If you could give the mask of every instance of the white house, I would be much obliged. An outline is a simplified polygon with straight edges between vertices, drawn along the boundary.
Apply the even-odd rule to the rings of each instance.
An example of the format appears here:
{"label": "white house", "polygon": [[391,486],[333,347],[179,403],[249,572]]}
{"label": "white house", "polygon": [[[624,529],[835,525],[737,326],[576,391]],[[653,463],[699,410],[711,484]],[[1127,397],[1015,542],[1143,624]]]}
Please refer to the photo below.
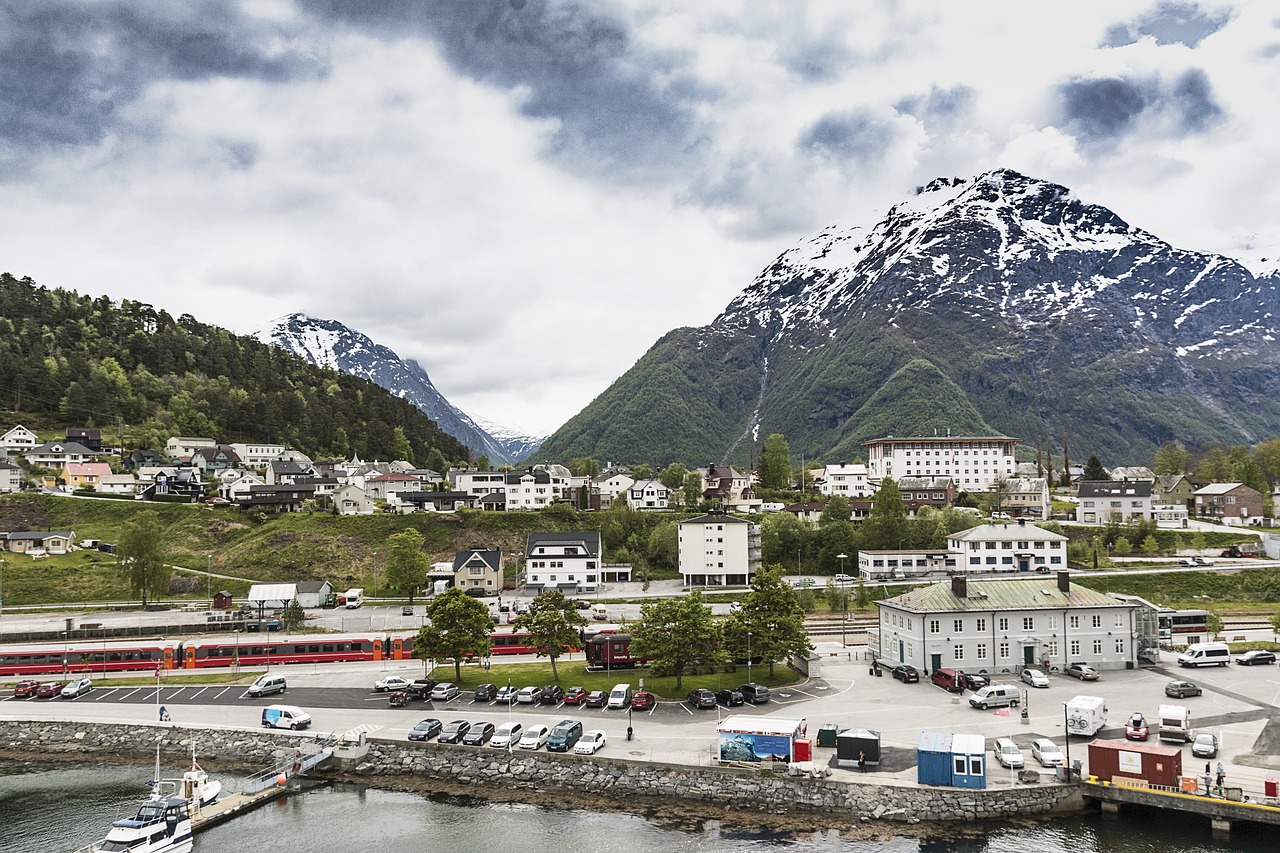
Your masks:
{"label": "white house", "polygon": [[876,490],[870,486],[868,469],[867,465],[860,463],[848,463],[844,464],[830,464],[826,466],[821,478],[816,481],[821,495],[837,495],[847,497],[863,497],[872,495]]}
{"label": "white house", "polygon": [[1158,644],[1156,620],[1140,618],[1136,603],[1116,599],[1070,582],[1068,572],[1059,571],[1054,582],[1048,578],[981,580],[961,576],[875,603],[878,609],[878,624],[869,637],[869,649],[880,661],[907,663],[926,673],[945,667],[992,676],[1013,674],[1032,666],[1061,669],[1071,662],[1085,662],[1102,671],[1136,667],[1143,651]]}
{"label": "white house", "polygon": [[1029,517],[1033,520],[1047,520],[1051,513],[1051,503],[1047,477],[1015,477],[1006,479],[1002,482],[1003,490],[1001,495],[1003,511],[1015,517]]}
{"label": "white house", "polygon": [[244,465],[255,468],[264,469],[273,461],[284,458],[288,449],[284,445],[261,443],[233,443],[229,446],[235,451]]}
{"label": "white house", "polygon": [[646,510],[663,510],[668,508],[668,488],[655,478],[636,482],[626,491],[628,505],[635,509]]}
{"label": "white house", "polygon": [[1066,569],[1066,548],[1068,537],[1019,520],[1013,523],[985,524],[952,534],[948,537],[948,550],[957,555],[957,569],[966,573],[1025,572],[1033,571],[1046,572]]}
{"label": "white house", "polygon": [[368,496],[376,500],[390,500],[397,492],[414,492],[421,491],[423,484],[417,477],[406,473],[394,472],[365,477],[365,490]]}
{"label": "white house", "polygon": [[482,471],[471,469],[464,470],[454,469],[449,472],[449,478],[457,490],[478,497],[491,493],[500,492],[505,495],[506,489],[506,473],[496,471]]}
{"label": "white house", "polygon": [[37,435],[23,425],[17,425],[5,432],[0,438],[0,449],[9,454],[23,454],[37,447],[40,443]]}
{"label": "white house", "polygon": [[953,479],[960,491],[988,491],[995,479],[1015,476],[1016,463],[1014,456],[1019,439],[1003,436],[961,436],[899,437],[890,436],[865,442],[869,458],[867,467],[869,480],[876,485],[884,478],[898,479],[905,476],[948,477]]}
{"label": "white house", "polygon": [[136,494],[140,487],[140,482],[134,474],[129,473],[111,474],[102,477],[97,487],[97,491],[112,494]]}
{"label": "white house", "polygon": [[527,538],[525,556],[525,586],[534,589],[555,589],[589,591],[599,588],[602,551],[600,534],[597,530],[559,533],[531,533]]}
{"label": "white house", "polygon": [[259,487],[267,485],[265,479],[255,474],[245,472],[241,472],[241,476],[223,484],[219,488],[219,492],[222,497],[237,503],[249,497],[253,487]]}
{"label": "white house", "polygon": [[905,549],[901,550],[859,550],[856,555],[859,575],[867,581],[920,578],[943,573],[955,573],[959,566],[960,555],[952,551],[938,550]]}
{"label": "white house", "polygon": [[625,495],[635,482],[629,473],[615,470],[610,472],[606,475],[602,475],[593,481],[592,488],[599,497],[599,507],[607,509],[619,495]]}
{"label": "white house", "polygon": [[567,479],[556,473],[540,469],[531,468],[523,470],[508,472],[505,477],[506,503],[506,510],[526,510],[541,509],[562,499],[568,486]]}
{"label": "white house", "polygon": [[1125,481],[1081,481],[1078,485],[1078,502],[1075,521],[1090,524],[1104,524],[1113,518],[1120,521],[1149,520],[1153,518],[1153,482],[1129,480]]}
{"label": "white house", "polygon": [[21,469],[17,466],[4,462],[0,462],[0,493],[17,492],[21,487]]}
{"label": "white house", "polygon": [[353,484],[347,484],[336,489],[332,496],[333,505],[337,513],[344,516],[372,514],[375,510],[374,502],[363,489]]}
{"label": "white house", "polygon": [[760,526],[740,518],[720,512],[713,513],[679,522],[678,527],[678,551],[680,572],[685,586],[707,587],[718,586],[747,586],[752,582],[761,562]]}
{"label": "white house", "polygon": [[213,448],[217,446],[217,442],[213,438],[173,436],[166,441],[165,454],[169,459],[189,458],[198,450],[204,448]]}
{"label": "white house", "polygon": [[50,468],[64,468],[71,463],[93,462],[98,455],[88,448],[75,442],[49,442],[30,449],[24,454],[24,458],[32,465]]}

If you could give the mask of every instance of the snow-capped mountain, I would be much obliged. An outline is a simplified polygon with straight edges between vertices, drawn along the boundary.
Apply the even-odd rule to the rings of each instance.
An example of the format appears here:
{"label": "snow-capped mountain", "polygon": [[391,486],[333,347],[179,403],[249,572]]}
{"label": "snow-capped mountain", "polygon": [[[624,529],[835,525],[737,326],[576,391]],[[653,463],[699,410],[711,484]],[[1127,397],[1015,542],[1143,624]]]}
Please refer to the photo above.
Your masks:
{"label": "snow-capped mountain", "polygon": [[314,318],[295,312],[279,318],[253,335],[259,340],[284,349],[318,365],[331,367],[345,373],[366,379],[407,400],[438,423],[442,429],[472,449],[475,456],[487,455],[493,465],[516,463],[532,453],[541,444],[541,439],[471,417],[448,401],[434,386],[425,370],[414,360],[400,358],[395,352],[337,321]]}
{"label": "snow-capped mountain", "polygon": [[672,331],[596,402],[546,441],[542,456],[593,454],[598,458],[656,458],[626,454],[609,436],[630,433],[606,422],[634,399],[646,400],[643,417],[688,424],[669,457],[698,463],[727,454],[747,460],[754,434],[784,433],[795,451],[839,462],[858,457],[867,438],[958,428],[1001,431],[1032,444],[1041,437],[1126,462],[1144,461],[1164,441],[1244,443],[1275,435],[1280,425],[1280,351],[1274,334],[1280,314],[1279,277],[1264,264],[1175,248],[1105,208],[1081,201],[1065,187],[998,169],[971,179],[935,179],[870,227],[840,224],[822,230],[784,252],[707,327]]}

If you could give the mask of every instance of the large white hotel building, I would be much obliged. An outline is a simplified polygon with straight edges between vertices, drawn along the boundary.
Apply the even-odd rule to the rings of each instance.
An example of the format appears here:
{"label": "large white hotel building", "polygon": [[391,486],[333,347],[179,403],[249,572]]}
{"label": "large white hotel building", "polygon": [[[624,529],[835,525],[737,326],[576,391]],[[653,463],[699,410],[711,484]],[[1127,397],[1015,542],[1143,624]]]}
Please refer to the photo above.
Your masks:
{"label": "large white hotel building", "polygon": [[887,478],[898,480],[904,477],[951,477],[960,491],[989,491],[992,483],[1000,478],[1015,477],[1015,449],[1020,439],[1003,436],[964,436],[898,437],[890,436],[863,442],[868,449],[867,477],[874,482]]}

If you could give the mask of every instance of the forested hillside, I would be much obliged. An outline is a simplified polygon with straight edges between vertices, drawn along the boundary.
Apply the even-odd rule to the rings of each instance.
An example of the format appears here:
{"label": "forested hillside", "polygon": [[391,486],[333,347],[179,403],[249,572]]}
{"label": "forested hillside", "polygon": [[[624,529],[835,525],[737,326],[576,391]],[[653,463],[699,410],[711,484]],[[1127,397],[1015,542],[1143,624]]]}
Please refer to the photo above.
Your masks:
{"label": "forested hillside", "polygon": [[63,289],[50,289],[0,273],[0,386],[9,425],[31,419],[34,423],[103,428],[104,441],[161,450],[169,435],[206,436],[222,442],[259,441],[286,444],[313,456],[358,454],[367,459],[407,458],[416,464],[435,467],[470,458],[470,452],[417,409],[370,382],[316,366],[278,349],[183,315],[177,319],[149,305],[126,300],[118,305],[107,297],[91,298]]}

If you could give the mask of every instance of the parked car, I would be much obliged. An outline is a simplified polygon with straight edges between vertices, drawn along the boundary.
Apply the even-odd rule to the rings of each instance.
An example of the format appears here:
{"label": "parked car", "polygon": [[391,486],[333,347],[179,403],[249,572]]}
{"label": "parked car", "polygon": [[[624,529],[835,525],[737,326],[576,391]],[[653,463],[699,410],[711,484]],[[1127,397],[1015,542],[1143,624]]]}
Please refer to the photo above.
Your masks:
{"label": "parked car", "polygon": [[509,684],[499,687],[495,695],[495,702],[509,705],[514,703],[519,689]]}
{"label": "parked car", "polygon": [[92,690],[92,679],[85,677],[69,682],[60,692],[60,697],[65,699],[77,697]]}
{"label": "parked car", "polygon": [[1189,558],[1184,558],[1179,560],[1179,567],[1197,567],[1197,563],[1193,559]]}
{"label": "parked car", "polygon": [[516,696],[516,702],[520,704],[535,704],[539,703],[543,694],[543,689],[535,686],[527,686],[520,689]]}
{"label": "parked car", "polygon": [[25,697],[29,698],[35,695],[40,683],[36,680],[30,679],[25,679],[18,681],[14,688],[13,694],[15,698],[21,697]]}
{"label": "parked car", "polygon": [[445,725],[437,737],[438,743],[451,743],[455,744],[460,742],[470,729],[471,724],[464,720],[454,720]]}
{"label": "parked car", "polygon": [[1098,679],[1098,673],[1093,667],[1086,663],[1079,662],[1075,662],[1068,665],[1065,671],[1066,674],[1077,678],[1083,681],[1093,681]]}
{"label": "parked car", "polygon": [[740,692],[736,690],[727,689],[723,689],[715,693],[715,698],[718,703],[726,707],[734,707],[743,705],[745,700]]}
{"label": "parked car", "polygon": [[426,741],[437,735],[441,732],[443,725],[439,719],[433,718],[427,718],[420,721],[408,734],[408,739],[412,741]]}
{"label": "parked car", "polygon": [[472,587],[465,590],[466,595],[476,598],[481,598],[486,597],[488,593],[483,587]]}
{"label": "parked car", "polygon": [[1024,757],[1021,751],[1010,738],[998,738],[994,741],[993,748],[995,756],[1000,764],[1005,767],[1019,769],[1024,767]]}
{"label": "parked car", "polygon": [[606,735],[604,731],[598,730],[587,730],[574,746],[574,752],[578,754],[593,754],[604,746],[606,742]]}
{"label": "parked car", "polygon": [[847,574],[839,574],[839,573],[834,576],[834,582],[838,585],[846,585],[855,583],[855,578]]}
{"label": "parked car", "polygon": [[1042,671],[1032,668],[1024,668],[1021,674],[1021,680],[1030,685],[1039,688],[1047,688],[1051,685],[1048,677]]}
{"label": "parked car", "polygon": [[592,606],[591,602],[583,599],[575,600],[575,607],[580,610],[586,610],[591,608]]}
{"label": "parked car", "polygon": [[472,745],[476,746],[483,745],[491,739],[495,731],[495,725],[489,722],[479,722],[472,725],[468,731],[463,737],[461,742],[465,745]]}
{"label": "parked car", "polygon": [[568,705],[580,705],[584,703],[588,692],[582,686],[571,686],[564,694],[563,702]]}
{"label": "parked car", "polygon": [[1193,560],[1196,565],[1200,567],[1210,567],[1215,564],[1215,560],[1198,557],[1194,557]]}
{"label": "parked car", "polygon": [[496,696],[498,688],[495,684],[489,683],[484,683],[475,688],[473,696],[473,700],[477,702],[491,702]]}
{"label": "parked car", "polygon": [[460,688],[455,684],[448,682],[444,682],[436,685],[432,690],[430,696],[432,701],[450,701],[460,695]]}
{"label": "parked car", "polygon": [[913,666],[905,664],[901,664],[892,669],[891,674],[894,678],[904,683],[918,683],[920,679],[918,670]]}
{"label": "parked car", "polygon": [[558,685],[548,685],[542,689],[542,692],[539,700],[541,704],[548,705],[558,705],[564,698],[566,694],[564,689]]}
{"label": "parked car", "polygon": [[717,707],[717,695],[708,689],[704,688],[698,688],[688,692],[687,699],[688,704],[697,709],[713,709]]}
{"label": "parked car", "polygon": [[541,724],[536,724],[525,730],[518,743],[519,748],[523,749],[534,750],[538,749],[546,744],[550,731],[548,726]]}
{"label": "parked car", "polygon": [[1202,695],[1202,688],[1192,682],[1186,681],[1171,681],[1165,684],[1164,692],[1166,696],[1177,698],[1182,698]]}
{"label": "parked car", "polygon": [[48,681],[40,684],[35,693],[37,698],[52,698],[58,696],[61,692],[64,686],[64,682],[58,681]]}
{"label": "parked car", "polygon": [[382,692],[394,690],[406,690],[411,683],[409,680],[396,675],[387,676],[375,682],[373,689],[378,692]]}
{"label": "parked car", "polygon": [[1193,742],[1191,751],[1194,756],[1202,758],[1213,758],[1217,756],[1218,748],[1218,741],[1216,735],[1209,733],[1201,733],[1197,734]]}
{"label": "parked car", "polygon": [[407,616],[414,616],[414,610],[412,605],[402,605],[402,615]]}
{"label": "parked car", "polygon": [[638,691],[633,694],[631,704],[631,708],[635,710],[649,710],[655,707],[657,703],[656,698],[653,693],[646,691]]}
{"label": "parked car", "polygon": [[743,684],[737,690],[742,694],[744,701],[753,705],[760,704],[767,704],[770,700],[770,693],[768,688],[762,685],[754,683]]}
{"label": "parked car", "polygon": [[1031,752],[1032,756],[1044,767],[1065,766],[1065,757],[1060,748],[1052,741],[1046,738],[1039,738],[1032,741]]}
{"label": "parked car", "polygon": [[592,707],[603,708],[608,700],[608,696],[607,692],[600,690],[593,690],[588,693],[584,703],[588,707]]}
{"label": "parked car", "polygon": [[523,723],[513,721],[499,725],[489,741],[489,746],[497,748],[509,748],[518,743],[523,734]]}
{"label": "parked car", "polygon": [[425,701],[430,698],[431,692],[438,683],[435,679],[417,679],[413,681],[404,689],[410,699],[417,699]]}
{"label": "parked car", "polygon": [[1128,740],[1136,740],[1147,741],[1149,734],[1149,727],[1145,719],[1141,713],[1134,713],[1126,723],[1125,732],[1125,738]]}
{"label": "parked car", "polygon": [[976,691],[988,685],[990,681],[984,676],[965,672],[964,675],[964,687],[972,691]]}
{"label": "parked car", "polygon": [[734,614],[742,612],[742,606],[740,602],[735,600],[730,602],[729,606],[729,610],[730,614]]}
{"label": "parked car", "polygon": [[1254,649],[1247,652],[1236,658],[1235,662],[1240,665],[1268,665],[1276,663],[1276,656],[1272,651]]}

